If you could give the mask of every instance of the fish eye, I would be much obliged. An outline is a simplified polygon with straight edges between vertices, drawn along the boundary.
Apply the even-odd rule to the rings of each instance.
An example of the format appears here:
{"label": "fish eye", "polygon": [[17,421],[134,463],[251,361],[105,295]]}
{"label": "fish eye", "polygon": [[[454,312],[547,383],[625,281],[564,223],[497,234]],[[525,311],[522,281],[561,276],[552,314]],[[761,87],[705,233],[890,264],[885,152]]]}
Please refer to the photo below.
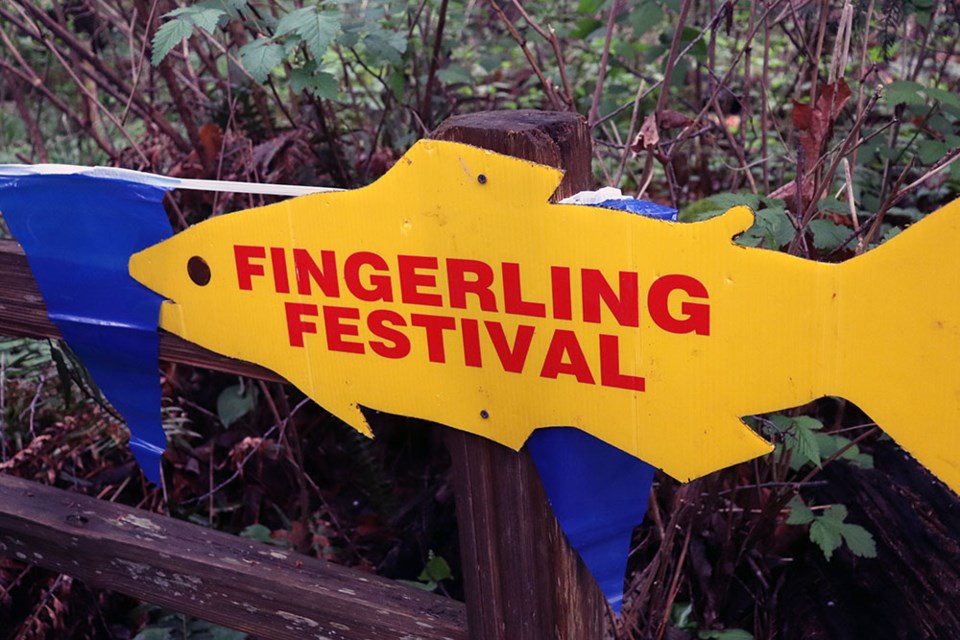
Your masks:
{"label": "fish eye", "polygon": [[197,286],[205,286],[210,282],[211,276],[211,271],[209,266],[205,260],[199,256],[193,256],[188,260],[187,267],[187,271],[190,278]]}

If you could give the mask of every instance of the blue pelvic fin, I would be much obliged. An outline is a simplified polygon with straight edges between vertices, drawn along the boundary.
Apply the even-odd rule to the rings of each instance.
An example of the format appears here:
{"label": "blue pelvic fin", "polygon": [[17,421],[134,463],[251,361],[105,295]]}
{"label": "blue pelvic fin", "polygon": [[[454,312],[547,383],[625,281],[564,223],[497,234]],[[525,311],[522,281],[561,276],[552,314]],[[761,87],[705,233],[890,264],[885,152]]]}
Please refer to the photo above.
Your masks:
{"label": "blue pelvic fin", "polygon": [[56,324],[70,348],[79,357],[102,392],[125,419],[131,433],[130,447],[147,478],[158,484],[161,478],[160,457],[167,445],[160,414],[161,393],[157,368],[159,352],[158,320],[162,298],[130,278],[127,263],[132,254],[170,237],[173,233],[161,202],[165,192],[176,182],[146,177],[141,181],[86,175],[76,172],[59,173],[57,167],[43,169],[41,173],[31,173],[30,168],[0,167],[0,213],[24,250],[52,321]]}
{"label": "blue pelvic fin", "polygon": [[[655,470],[652,466],[578,429],[565,427],[553,427],[535,430],[527,442],[546,493],[559,523],[572,547],[577,551],[597,582],[613,610],[619,615],[623,598],[623,584],[633,530],[644,518]],[[677,211],[669,207],[633,198],[617,198],[600,201],[592,206],[619,210],[663,220],[677,221]]]}
{"label": "blue pelvic fin", "polygon": [[577,551],[592,574],[615,612],[619,614],[622,604],[624,580],[633,530],[644,518],[655,470],[652,466],[578,429],[570,427],[552,427],[535,430],[526,443],[536,465],[543,485],[556,517],[570,544]]}

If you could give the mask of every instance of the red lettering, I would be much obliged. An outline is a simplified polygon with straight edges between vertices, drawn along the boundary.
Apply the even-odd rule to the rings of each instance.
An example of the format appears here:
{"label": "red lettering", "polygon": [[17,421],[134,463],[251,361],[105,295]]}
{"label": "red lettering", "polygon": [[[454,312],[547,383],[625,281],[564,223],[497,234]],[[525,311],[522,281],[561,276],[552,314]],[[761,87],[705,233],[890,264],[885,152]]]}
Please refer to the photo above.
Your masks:
{"label": "red lettering", "polygon": [[508,372],[521,373],[523,369],[535,331],[535,327],[528,325],[519,325],[512,346],[507,340],[503,327],[499,322],[485,321],[485,326],[504,370]]}
{"label": "red lettering", "polygon": [[304,321],[304,316],[310,316],[314,317],[318,316],[318,305],[290,302],[285,302],[285,309],[289,340],[290,345],[296,347],[304,347],[304,333],[317,334],[317,327],[315,323]]}
{"label": "red lettering", "polygon": [[502,268],[504,295],[504,309],[505,313],[538,317],[545,317],[545,304],[527,301],[523,300],[521,287],[520,268],[519,263],[503,263]]}
{"label": "red lettering", "polygon": [[540,377],[556,379],[559,374],[574,375],[579,383],[595,384],[594,378],[576,336],[575,332],[568,330],[558,330],[554,332],[540,373]]}
{"label": "red lettering", "polygon": [[327,298],[339,298],[339,283],[336,270],[335,253],[329,250],[320,251],[322,268],[317,265],[306,249],[293,249],[293,259],[298,293],[302,295],[310,295],[312,290],[311,282],[316,283]]}
{"label": "red lettering", "polygon": [[368,280],[371,287],[366,288],[360,279],[360,269],[364,266],[369,266],[378,271],[384,272],[388,271],[388,265],[382,257],[375,253],[363,251],[351,254],[346,260],[344,266],[344,280],[349,290],[357,299],[370,302],[377,301],[393,302],[393,296],[390,277],[384,274],[372,274]]}
{"label": "red lettering", "polygon": [[[490,289],[494,278],[493,269],[487,264],[481,261],[466,259],[448,258],[446,261],[450,304],[450,308],[466,309],[466,294],[471,293],[477,296],[482,311],[497,312],[496,297]],[[472,279],[467,279],[467,274],[471,275]]]}
{"label": "red lettering", "polygon": [[478,367],[482,367],[482,362],[479,333],[479,324],[477,320],[471,319],[461,319],[461,332],[463,340],[464,360],[466,366]]}
{"label": "red lettering", "polygon": [[553,308],[553,318],[560,320],[572,320],[571,286],[570,269],[566,267],[551,266],[551,281]]}
{"label": "red lettering", "polygon": [[418,273],[418,269],[438,270],[438,261],[436,257],[424,256],[398,255],[398,269],[402,302],[408,304],[416,304],[428,306],[442,306],[442,299],[441,294],[420,292],[420,287],[436,287],[436,274]]}
{"label": "red lettering", "polygon": [[404,318],[398,313],[388,310],[374,310],[368,315],[367,322],[370,333],[383,340],[371,340],[369,344],[372,351],[378,355],[386,358],[397,359],[406,357],[410,353],[411,346],[409,338],[401,331],[393,327],[406,326]]}
{"label": "red lettering", "polygon": [[252,290],[252,276],[264,276],[264,267],[260,264],[252,264],[250,260],[257,259],[264,259],[266,255],[265,247],[242,245],[234,245],[235,263],[239,289],[244,290]]}
{"label": "red lettering", "polygon": [[445,353],[443,335],[443,330],[452,330],[456,328],[456,324],[454,318],[445,316],[439,316],[424,314],[411,314],[410,321],[412,326],[424,327],[426,333],[429,362],[445,363]]}
{"label": "red lettering", "polygon": [[290,293],[288,273],[284,249],[280,247],[270,247],[271,264],[273,271],[275,290],[278,293]]}
{"label": "red lettering", "polygon": [[362,343],[345,341],[343,336],[359,336],[359,327],[355,324],[345,324],[343,320],[360,320],[360,311],[356,308],[333,306],[324,306],[323,311],[325,332],[329,351],[364,354],[364,347]]}
{"label": "red lettering", "polygon": [[638,391],[645,391],[645,378],[621,373],[619,343],[619,336],[602,334],[599,337],[599,342],[601,373],[601,385],[605,386]]}
{"label": "red lettering", "polygon": [[634,272],[619,271],[619,296],[607,281],[601,271],[594,269],[583,269],[582,274],[583,308],[584,322],[601,323],[601,299],[620,325],[627,327],[639,327],[639,297],[638,274]]}
{"label": "red lettering", "polygon": [[678,334],[695,333],[699,335],[710,335],[710,306],[706,304],[683,301],[680,308],[683,318],[671,315],[668,302],[671,293],[680,289],[693,299],[709,299],[706,287],[698,279],[682,274],[668,274],[656,279],[648,291],[648,306],[651,317],[660,328],[666,331]]}

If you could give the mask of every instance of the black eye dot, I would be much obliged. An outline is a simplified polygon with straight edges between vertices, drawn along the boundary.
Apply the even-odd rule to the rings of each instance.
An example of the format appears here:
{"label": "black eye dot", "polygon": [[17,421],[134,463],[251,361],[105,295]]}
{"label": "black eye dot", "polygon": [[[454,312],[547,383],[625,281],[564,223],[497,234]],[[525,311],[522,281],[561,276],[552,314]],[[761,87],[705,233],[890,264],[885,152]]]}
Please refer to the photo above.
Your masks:
{"label": "black eye dot", "polygon": [[484,174],[480,174],[477,179],[478,179],[479,184],[483,185],[487,183],[487,178]]}
{"label": "black eye dot", "polygon": [[197,286],[205,286],[210,282],[211,276],[211,271],[209,266],[203,258],[198,256],[192,256],[187,263],[187,271],[190,278]]}

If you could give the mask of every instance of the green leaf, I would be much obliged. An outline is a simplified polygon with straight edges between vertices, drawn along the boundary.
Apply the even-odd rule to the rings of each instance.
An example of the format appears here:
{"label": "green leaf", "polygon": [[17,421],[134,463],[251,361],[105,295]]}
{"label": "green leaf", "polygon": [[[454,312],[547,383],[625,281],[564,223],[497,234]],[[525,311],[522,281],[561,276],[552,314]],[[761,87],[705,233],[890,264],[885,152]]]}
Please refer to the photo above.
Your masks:
{"label": "green leaf", "polygon": [[194,27],[193,23],[187,19],[181,18],[176,18],[161,25],[154,35],[152,46],[151,62],[154,67],[158,66],[174,47],[192,34]]}
{"label": "green leaf", "polygon": [[401,44],[395,36],[403,34],[392,34],[388,32],[381,31],[367,34],[363,40],[365,52],[368,57],[379,66],[390,64],[396,67],[402,66],[403,60],[402,55],[406,47],[405,38]]}
{"label": "green leaf", "polygon": [[841,504],[837,504],[829,506],[819,518],[839,524],[844,522],[848,514],[848,511],[845,505]]}
{"label": "green leaf", "polygon": [[239,535],[244,538],[270,545],[280,547],[288,547],[288,542],[283,539],[274,539],[271,535],[271,530],[262,524],[257,523],[248,526],[241,531]]}
{"label": "green leaf", "polygon": [[855,524],[845,523],[841,530],[841,534],[845,543],[852,553],[858,557],[873,558],[877,557],[877,553],[876,544],[872,534],[861,526]]}
{"label": "green leaf", "polygon": [[585,18],[578,21],[572,29],[567,33],[566,37],[570,39],[579,40],[586,40],[594,33],[603,28],[603,22],[593,18]]}
{"label": "green leaf", "polygon": [[207,630],[210,636],[210,640],[243,640],[250,637],[245,633],[216,625],[211,625]]}
{"label": "green leaf", "polygon": [[448,563],[443,557],[434,555],[431,551],[428,560],[424,568],[419,577],[420,581],[432,581],[438,583],[443,580],[449,579],[452,575],[450,567]]}
{"label": "green leaf", "polygon": [[444,84],[454,84],[458,83],[472,85],[474,84],[474,77],[465,67],[458,65],[450,65],[450,66],[440,70],[437,72],[437,76]]}
{"label": "green leaf", "polygon": [[282,46],[273,42],[269,39],[261,38],[248,43],[241,48],[239,52],[241,63],[257,83],[265,83],[273,69],[282,63],[284,59],[284,51]]}
{"label": "green leaf", "polygon": [[873,558],[877,555],[875,542],[873,536],[864,528],[855,524],[845,522],[848,512],[845,506],[841,504],[831,506],[811,524],[810,533],[810,539],[819,546],[829,561],[833,552],[844,542],[852,553],[859,557]]}
{"label": "green leaf", "polygon": [[948,90],[937,87],[924,87],[923,92],[930,97],[936,100],[946,107],[951,107],[954,109],[960,108],[960,97]]}
{"label": "green leaf", "polygon": [[[704,39],[700,39],[689,49],[689,55],[699,61],[705,61],[707,53],[707,47]],[[692,43],[700,35],[701,31],[692,27],[684,27],[682,33],[682,42],[685,44]]]}
{"label": "green leaf", "polygon": [[698,637],[702,640],[754,640],[754,636],[750,633],[742,629],[726,629],[724,630],[705,630],[699,632]]}
{"label": "green leaf", "polygon": [[262,524],[256,523],[246,527],[239,533],[240,537],[261,542],[273,542],[270,529]]}
{"label": "green leaf", "polygon": [[815,518],[815,514],[803,501],[799,496],[795,496],[788,505],[790,509],[790,514],[786,520],[786,524],[791,525],[802,525],[811,523]]}
{"label": "green leaf", "polygon": [[132,640],[172,640],[173,637],[170,628],[154,627],[143,628]]}
{"label": "green leaf", "polygon": [[259,393],[257,387],[250,385],[233,385],[223,390],[219,395],[217,401],[217,414],[224,427],[229,427],[249,412],[256,404]]}
{"label": "green leaf", "polygon": [[221,8],[228,13],[235,15],[240,11],[249,7],[249,4],[248,0],[206,0],[202,4],[206,6]]}
{"label": "green leaf", "polygon": [[[904,230],[900,227],[889,227],[883,234],[881,238],[881,243],[888,241],[898,234]],[[960,163],[957,163],[957,166],[960,166]]]}
{"label": "green leaf", "polygon": [[579,2],[576,11],[581,14],[588,15],[594,15],[600,10],[604,3],[604,0],[579,0]]}
{"label": "green leaf", "polygon": [[218,25],[220,18],[227,14],[223,8],[213,5],[209,1],[192,6],[176,9],[165,14],[165,17],[176,18],[190,22],[191,24],[204,30],[212,34]]}
{"label": "green leaf", "polygon": [[810,417],[805,420],[794,418],[791,422],[791,429],[786,433],[785,445],[793,452],[798,468],[809,462],[819,467],[821,463],[821,458],[819,445],[815,436],[815,431],[810,427],[810,422],[816,423],[818,429],[822,427],[820,423]]}
{"label": "green leaf", "polygon": [[[843,436],[833,434],[817,433],[816,438],[822,458],[828,458],[850,443],[849,439]],[[841,454],[840,459],[846,460],[862,468],[869,469],[873,469],[873,457],[869,454],[861,452],[857,445],[853,445],[848,448]]]}
{"label": "green leaf", "polygon": [[795,235],[795,228],[787,216],[785,207],[781,204],[780,206],[774,206],[756,210],[756,224],[743,235],[748,236],[754,236],[762,238],[766,247],[774,249],[789,243]]}
{"label": "green leaf", "polygon": [[50,354],[55,363],[59,382],[59,389],[66,405],[72,405],[72,379],[70,369],[63,353],[57,348],[51,345]]}
{"label": "green leaf", "polygon": [[314,6],[295,10],[283,16],[279,21],[276,28],[275,37],[279,37],[293,33],[299,36],[315,59],[321,59],[336,35],[341,23],[341,13],[334,11],[323,11]]}
{"label": "green leaf", "polygon": [[678,218],[684,222],[692,222],[704,220],[720,215],[732,207],[744,205],[756,210],[761,202],[759,197],[749,193],[723,193],[714,195],[707,199],[700,200],[690,204],[679,212]]}
{"label": "green leaf", "polygon": [[888,84],[884,85],[884,96],[888,103],[893,106],[900,104],[925,104],[926,99],[923,94],[924,86],[919,83],[910,81],[895,81]]}
{"label": "green leaf", "polygon": [[943,142],[935,140],[922,140],[917,143],[917,154],[924,165],[931,165],[945,156],[950,148]]}
{"label": "green leaf", "polygon": [[651,1],[647,1],[642,3],[631,12],[629,17],[629,21],[634,30],[635,35],[638,36],[647,33],[662,22],[664,15],[663,10],[657,2]]}
{"label": "green leaf", "polygon": [[810,526],[810,530],[809,534],[810,540],[819,546],[828,561],[831,559],[834,551],[842,545],[842,537],[837,524],[822,517],[816,519]]}
{"label": "green leaf", "polygon": [[837,224],[830,220],[824,219],[818,219],[810,222],[808,226],[812,234],[814,247],[823,251],[829,251],[835,249],[851,234],[852,230],[846,227]]}
{"label": "green leaf", "polygon": [[325,72],[318,72],[312,73],[305,69],[294,69],[291,73],[290,80],[292,89],[297,92],[305,90],[318,98],[329,99],[334,99],[338,96],[339,86],[337,78],[330,74]]}
{"label": "green leaf", "polygon": [[436,582],[429,581],[427,582],[423,582],[401,579],[396,579],[395,581],[406,586],[416,588],[424,591],[431,592],[435,590],[438,586]]}
{"label": "green leaf", "polygon": [[685,631],[694,631],[698,628],[696,622],[693,618],[693,607],[692,603],[686,603],[674,602],[669,613],[669,625],[674,628]]}

